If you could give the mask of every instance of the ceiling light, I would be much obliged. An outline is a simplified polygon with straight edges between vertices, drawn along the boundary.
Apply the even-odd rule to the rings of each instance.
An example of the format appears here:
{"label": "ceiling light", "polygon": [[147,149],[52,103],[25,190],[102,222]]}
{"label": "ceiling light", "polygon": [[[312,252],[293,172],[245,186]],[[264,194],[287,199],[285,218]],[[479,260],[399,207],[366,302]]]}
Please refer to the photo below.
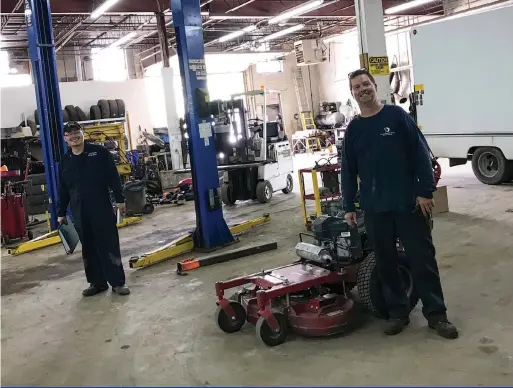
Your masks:
{"label": "ceiling light", "polygon": [[386,15],[387,14],[392,14],[397,13],[402,11],[420,6],[434,1],[436,0],[414,0],[409,2],[401,4],[397,6],[392,7],[385,10]]}
{"label": "ceiling light", "polygon": [[269,35],[259,39],[260,42],[264,42],[272,40],[280,37],[300,30],[304,28],[306,26],[303,24],[299,24],[288,28]]}
{"label": "ceiling light", "polygon": [[219,37],[219,42],[225,42],[236,38],[245,34],[245,33],[254,31],[257,27],[253,25],[244,28],[238,31],[233,32],[229,34],[225,35],[220,38]]}
{"label": "ceiling light", "polygon": [[109,45],[109,47],[110,49],[118,47],[122,45],[135,37],[138,34],[134,31],[122,37],[116,41]]}
{"label": "ceiling light", "polygon": [[312,0],[303,4],[285,11],[272,18],[267,22],[270,24],[276,24],[292,17],[300,15],[311,11],[316,8],[317,8],[323,4],[324,0]]}
{"label": "ceiling light", "polygon": [[118,0],[107,0],[94,10],[93,11],[90,15],[91,19],[96,19],[101,16],[109,9],[118,2],[120,1]]}

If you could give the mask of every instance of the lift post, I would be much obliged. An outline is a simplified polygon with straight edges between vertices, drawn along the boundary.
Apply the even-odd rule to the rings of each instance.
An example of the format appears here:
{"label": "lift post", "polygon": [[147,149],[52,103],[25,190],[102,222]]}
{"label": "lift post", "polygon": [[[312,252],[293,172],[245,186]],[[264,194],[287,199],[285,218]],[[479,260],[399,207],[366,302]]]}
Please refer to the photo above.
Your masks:
{"label": "lift post", "polygon": [[62,134],[63,120],[56,64],[51,12],[49,0],[25,0],[25,17],[27,26],[29,51],[33,71],[40,130],[40,134],[43,152],[46,178],[47,190],[49,197],[49,209],[51,216],[51,230],[57,229],[58,181],[59,177],[58,168],[59,161],[67,148]]}
{"label": "lift post", "polygon": [[206,81],[206,72],[202,22],[199,0],[171,0],[171,8],[176,37],[178,55],[186,108],[186,119],[189,138],[189,149],[195,199],[196,227],[193,238],[195,248],[209,249],[226,245],[235,241],[223,217],[222,206],[219,194],[219,180],[211,120],[208,105],[209,99]]}

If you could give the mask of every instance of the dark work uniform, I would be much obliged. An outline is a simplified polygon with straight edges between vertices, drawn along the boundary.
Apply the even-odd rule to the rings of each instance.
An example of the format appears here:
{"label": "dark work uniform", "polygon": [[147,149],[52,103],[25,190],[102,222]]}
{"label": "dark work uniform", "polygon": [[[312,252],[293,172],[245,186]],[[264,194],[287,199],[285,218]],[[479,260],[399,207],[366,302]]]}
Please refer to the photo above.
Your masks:
{"label": "dark work uniform", "polygon": [[75,227],[79,235],[82,246],[83,261],[87,280],[90,284],[98,286],[107,286],[107,282],[113,287],[125,285],[125,276],[122,264],[116,220],[110,197],[109,188],[112,189],[116,203],[124,203],[120,178],[114,161],[109,151],[102,146],[86,143],[83,152],[79,155],[75,155],[69,150],[62,158],[60,166],[59,216],[65,217],[69,203]]}
{"label": "dark work uniform", "polygon": [[388,307],[390,318],[404,318],[409,315],[408,300],[401,286],[401,281],[398,269],[398,259],[395,240],[399,237],[405,249],[416,289],[422,301],[424,315],[429,322],[436,322],[447,317],[429,222],[416,205],[416,197],[433,198],[433,193],[436,189],[429,152],[424,137],[411,117],[400,107],[386,104],[381,111],[372,117],[355,117],[346,130],[342,168],[342,184],[345,211],[351,212],[355,210],[354,200],[358,190],[357,176],[360,178],[360,205],[364,211],[366,229],[372,242],[376,257],[377,270],[383,286],[383,295]]}

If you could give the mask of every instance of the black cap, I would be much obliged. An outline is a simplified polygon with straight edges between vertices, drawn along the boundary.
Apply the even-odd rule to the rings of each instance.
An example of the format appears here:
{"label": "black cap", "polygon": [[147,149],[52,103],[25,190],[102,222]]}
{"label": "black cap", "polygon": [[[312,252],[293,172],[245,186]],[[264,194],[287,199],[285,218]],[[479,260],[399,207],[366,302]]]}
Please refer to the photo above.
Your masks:
{"label": "black cap", "polygon": [[66,133],[72,132],[74,130],[83,130],[83,127],[77,122],[75,122],[71,121],[73,122],[68,122],[64,125],[63,132]]}

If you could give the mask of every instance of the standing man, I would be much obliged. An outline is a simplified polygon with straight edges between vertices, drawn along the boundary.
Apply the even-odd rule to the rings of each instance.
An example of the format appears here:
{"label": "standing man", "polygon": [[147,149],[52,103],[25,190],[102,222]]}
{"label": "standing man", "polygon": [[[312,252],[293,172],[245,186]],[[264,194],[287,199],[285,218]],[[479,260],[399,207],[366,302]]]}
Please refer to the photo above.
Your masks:
{"label": "standing man", "polygon": [[122,214],[125,208],[121,182],[115,163],[109,151],[101,146],[84,142],[84,135],[82,126],[74,121],[64,125],[64,138],[70,148],[62,158],[60,165],[59,209],[58,222],[61,224],[66,222],[67,208],[70,204],[74,224],[82,244],[82,252],[85,271],[87,280],[91,285],[81,293],[85,296],[92,296],[109,289],[108,284],[112,285],[113,291],[121,295],[126,295],[130,293],[129,289],[125,286],[125,276],[121,258],[118,230],[116,224],[116,218],[110,198],[109,187],[112,191],[116,202],[116,207]]}
{"label": "standing man", "polygon": [[429,219],[434,206],[433,193],[436,189],[429,152],[424,138],[413,119],[400,107],[393,105],[384,105],[377,100],[375,79],[367,70],[363,69],[351,73],[349,79],[351,91],[361,110],[361,114],[353,119],[347,129],[345,136],[344,156],[342,166],[342,189],[344,196],[345,218],[349,224],[356,223],[355,199],[358,189],[357,177],[360,177],[360,204],[364,211],[365,225],[374,249],[378,274],[383,287],[383,295],[389,311],[389,318],[384,332],[388,335],[399,334],[409,323],[410,310],[407,296],[401,285],[396,246],[396,238],[400,239],[405,249],[415,286],[423,305],[423,313],[430,327],[443,337],[453,339],[458,337],[458,330],[448,319],[436,260]]}

